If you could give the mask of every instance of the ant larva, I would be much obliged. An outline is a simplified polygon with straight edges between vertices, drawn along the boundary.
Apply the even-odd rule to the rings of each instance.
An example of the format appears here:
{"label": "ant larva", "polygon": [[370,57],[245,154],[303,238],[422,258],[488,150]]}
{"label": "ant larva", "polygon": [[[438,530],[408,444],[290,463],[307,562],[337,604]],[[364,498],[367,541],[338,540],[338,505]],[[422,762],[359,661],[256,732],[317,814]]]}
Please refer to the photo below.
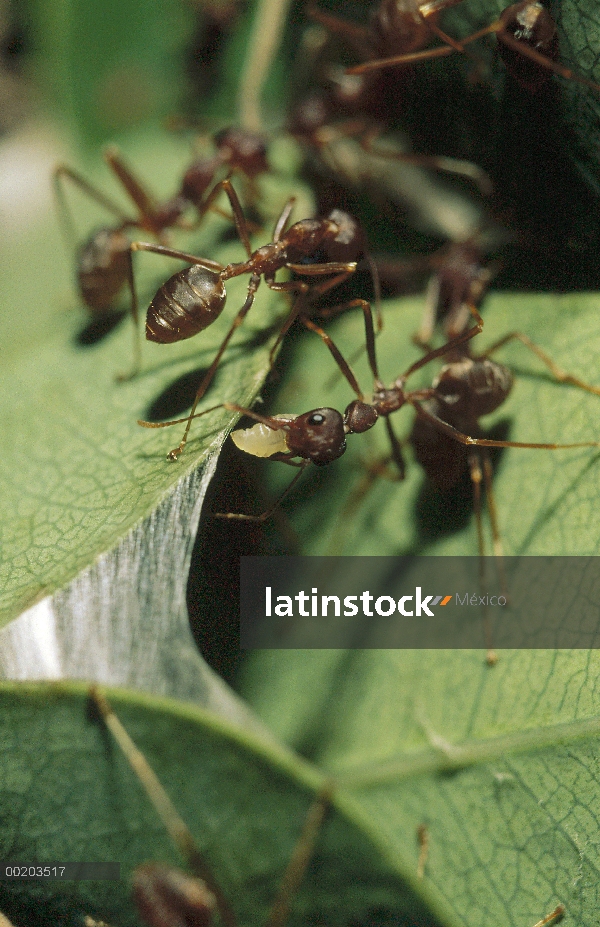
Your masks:
{"label": "ant larva", "polygon": [[[276,348],[294,320],[298,319],[318,334],[328,344],[328,336],[308,318],[307,313],[315,299],[344,281],[355,271],[359,257],[364,254],[371,267],[377,296],[378,285],[374,266],[368,255],[362,230],[353,217],[339,209],[332,210],[326,218],[304,219],[285,229],[295,200],[288,201],[276,222],[272,241],[253,252],[250,245],[247,226],[237,194],[228,179],[215,186],[206,201],[210,204],[222,190],[227,194],[234,214],[237,231],[247,253],[247,261],[226,265],[151,243],[133,242],[131,251],[147,251],[187,261],[192,266],[173,275],[158,291],[147,311],[146,339],[163,344],[173,343],[193,336],[208,327],[222,313],[226,300],[225,281],[244,274],[250,274],[246,300],[234,319],[196,393],[180,444],[168,453],[168,459],[176,460],[184,449],[197,405],[209,386],[230,340],[250,309],[262,277],[271,290],[295,295],[295,300],[269,356],[270,364],[274,362]],[[284,267],[302,276],[332,275],[331,279],[315,286],[299,279],[276,283],[275,274]],[[159,428],[171,424],[139,421],[143,427]],[[132,316],[137,320],[137,298],[133,287]],[[336,308],[356,305],[355,300]]]}
{"label": "ant larva", "polygon": [[489,34],[496,35],[499,52],[507,69],[517,82],[527,90],[534,92],[547,83],[553,73],[600,92],[600,85],[577,74],[558,62],[559,52],[557,29],[553,19],[541,3],[524,0],[505,8],[497,19],[487,26],[457,41],[449,42],[442,46],[431,49],[408,51],[403,50],[390,56],[368,61],[348,69],[348,74],[359,75],[401,65],[412,65],[419,61],[445,57],[458,51],[464,51],[464,47]]}
{"label": "ant larva", "polygon": [[[209,207],[203,201],[219,170],[238,171],[252,183],[257,176],[268,171],[265,142],[260,135],[240,129],[231,128],[220,131],[214,138],[217,153],[211,157],[197,159],[185,171],[178,192],[165,202],[155,202],[113,145],[104,151],[104,159],[137,210],[137,216],[129,216],[122,209],[75,170],[63,164],[57,166],[53,173],[54,188],[63,222],[71,238],[72,230],[62,185],[67,179],[117,219],[117,225],[99,228],[80,249],[77,264],[78,287],[82,300],[92,313],[104,314],[111,310],[115,300],[127,282],[131,285],[130,240],[125,232],[132,229],[147,232],[166,245],[165,231],[175,228],[190,230],[196,227]],[[185,213],[191,209],[197,210],[197,219],[193,222],[186,221]]]}

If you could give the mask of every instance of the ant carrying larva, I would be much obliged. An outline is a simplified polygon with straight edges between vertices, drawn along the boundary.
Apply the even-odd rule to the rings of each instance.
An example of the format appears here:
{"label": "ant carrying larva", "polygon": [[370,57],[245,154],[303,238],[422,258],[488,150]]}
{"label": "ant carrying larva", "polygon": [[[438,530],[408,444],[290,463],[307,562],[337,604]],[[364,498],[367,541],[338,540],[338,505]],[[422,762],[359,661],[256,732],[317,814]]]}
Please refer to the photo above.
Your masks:
{"label": "ant carrying larva", "polygon": [[[226,265],[162,246],[134,241],[130,250],[151,252],[187,261],[190,266],[172,276],[159,290],[148,308],[146,322],[146,339],[164,344],[184,340],[206,329],[221,314],[226,302],[225,282],[241,275],[250,275],[246,299],[236,315],[196,393],[181,443],[167,454],[170,460],[176,460],[184,449],[197,405],[210,385],[229,342],[251,308],[262,277],[271,290],[294,295],[294,301],[270,353],[270,365],[274,362],[276,350],[289,327],[297,319],[317,333],[328,344],[328,336],[310,320],[309,314],[316,300],[352,275],[361,256],[365,257],[372,271],[376,298],[378,304],[378,283],[376,269],[367,252],[365,238],[357,221],[347,213],[337,209],[332,210],[327,217],[301,220],[287,227],[295,199],[288,200],[275,224],[272,241],[252,252],[247,225],[237,193],[228,179],[216,185],[208,196],[209,205],[222,190],[227,194],[234,214],[237,231],[247,253],[247,260]],[[277,282],[274,274],[286,268],[301,276],[331,278],[321,283],[310,284],[301,279]],[[135,286],[132,281],[132,315],[136,323],[138,314]],[[352,300],[326,312],[330,314],[361,302]],[[165,424],[139,421],[143,427],[160,428]]]}
{"label": "ant carrying larva", "polygon": [[[369,303],[361,303],[364,312],[369,363],[375,384],[372,400],[367,402],[357,381],[340,351],[330,339],[329,347],[342,373],[357,396],[342,413],[327,407],[317,408],[303,414],[274,416],[262,415],[231,403],[225,403],[196,414],[201,416],[221,406],[247,415],[259,424],[232,434],[237,446],[251,454],[281,461],[303,469],[312,462],[318,466],[327,465],[345,453],[347,436],[370,430],[380,417],[384,417],[391,446],[391,459],[402,479],[405,469],[403,452],[390,419],[391,414],[408,403],[416,413],[413,442],[418,442],[417,429],[431,431],[436,442],[448,447],[449,458],[442,467],[441,479],[451,470],[454,480],[473,454],[486,453],[485,448],[526,448],[550,450],[600,447],[600,441],[562,443],[504,441],[484,438],[478,428],[478,418],[493,411],[504,402],[512,386],[512,375],[508,369],[492,360],[490,355],[510,341],[518,341],[534,353],[551,372],[555,379],[600,396],[600,389],[564,372],[523,333],[512,332],[497,341],[488,351],[478,355],[471,354],[466,345],[483,329],[483,322],[474,306],[469,309],[476,322],[439,348],[430,351],[412,364],[387,389],[381,380],[375,349],[374,329]],[[410,391],[406,387],[407,379],[437,358],[448,361],[431,386]],[[472,470],[477,512],[478,488],[483,477],[489,489],[491,476],[488,466],[484,464]],[[264,522],[272,513],[271,509],[263,514],[223,513],[220,517]],[[286,493],[298,478],[298,473]]]}

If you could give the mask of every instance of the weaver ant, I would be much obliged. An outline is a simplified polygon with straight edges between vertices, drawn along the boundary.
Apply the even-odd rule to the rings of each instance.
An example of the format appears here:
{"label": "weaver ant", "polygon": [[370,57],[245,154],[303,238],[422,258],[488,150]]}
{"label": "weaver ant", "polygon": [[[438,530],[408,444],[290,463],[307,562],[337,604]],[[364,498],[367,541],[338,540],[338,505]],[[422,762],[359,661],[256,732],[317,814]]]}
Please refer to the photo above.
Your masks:
{"label": "weaver ant", "polygon": [[450,341],[464,331],[470,318],[470,305],[478,307],[491,280],[499,267],[498,262],[484,263],[484,237],[478,232],[467,239],[449,243],[429,258],[429,264],[434,270],[427,287],[425,301],[425,310],[419,329],[413,337],[414,343],[428,349],[437,324],[441,323],[444,337]]}
{"label": "weaver ant", "polygon": [[[361,56],[374,54],[379,58],[386,58],[395,53],[407,55],[417,54],[436,37],[442,40],[452,51],[463,52],[462,44],[443,31],[438,25],[439,15],[443,10],[457,5],[463,0],[434,0],[430,2],[387,0],[381,0],[371,15],[369,26],[361,26],[324,12],[311,3],[307,14],[326,28],[330,33],[340,35],[348,41]],[[359,73],[353,70],[348,73]],[[355,91],[358,97],[358,86]]]}
{"label": "weaver ant", "polygon": [[[157,203],[140,182],[114,146],[104,152],[104,160],[117,178],[137,210],[137,217],[129,216],[115,203],[92,185],[76,171],[65,165],[57,165],[53,175],[54,185],[63,218],[71,234],[62,185],[66,178],[80,188],[84,193],[117,218],[117,225],[98,229],[80,249],[77,264],[78,287],[83,301],[94,314],[104,314],[111,309],[117,296],[128,281],[131,287],[130,241],[125,232],[130,228],[150,233],[161,243],[168,244],[164,233],[170,228],[193,229],[207,210],[205,196],[220,169],[237,170],[252,182],[256,176],[268,170],[264,140],[255,133],[230,127],[218,133],[214,139],[217,152],[214,156],[195,160],[184,173],[179,189],[173,197],[162,203]],[[185,213],[192,208],[197,211],[198,217],[195,223],[186,222]]]}
{"label": "weaver ant", "polygon": [[[364,236],[356,220],[345,212],[334,208],[326,218],[301,220],[285,230],[294,200],[289,200],[276,222],[272,241],[253,252],[240,202],[230,181],[224,180],[215,186],[207,200],[208,205],[223,190],[228,196],[233,212],[238,233],[247,253],[247,261],[226,265],[151,243],[134,242],[130,249],[153,252],[188,261],[192,266],[173,275],[158,291],[147,311],[146,339],[164,344],[186,339],[207,328],[222,313],[226,300],[225,281],[244,274],[250,274],[246,300],[236,315],[197,391],[186,425],[182,442],[167,455],[170,460],[176,460],[184,449],[197,405],[209,386],[230,340],[250,309],[262,277],[270,290],[295,294],[296,298],[269,357],[272,365],[277,347],[294,320],[298,319],[330,345],[329,337],[308,318],[307,312],[314,300],[345,280],[355,271],[357,259],[365,252]],[[313,285],[301,280],[275,282],[275,274],[283,267],[304,276],[333,275],[332,279]],[[171,424],[140,421],[141,426],[156,428]],[[133,287],[133,317],[137,320],[137,298]],[[346,303],[328,313],[359,304],[360,300]]]}
{"label": "weaver ant", "polygon": [[349,74],[360,75],[399,65],[412,65],[419,61],[449,56],[457,51],[464,52],[464,47],[489,34],[494,34],[497,38],[499,52],[508,71],[520,85],[531,92],[535,92],[549,80],[553,73],[600,92],[600,85],[577,74],[557,61],[559,56],[558,35],[554,20],[540,2],[523,1],[506,7],[496,21],[457,42],[444,37],[445,45],[431,49],[420,50],[397,47],[394,53],[347,69]]}
{"label": "weaver ant", "polygon": [[[375,354],[374,328],[369,303],[363,302],[368,357],[375,384],[371,403],[366,401],[349,366],[331,340],[329,346],[344,376],[357,396],[342,414],[334,409],[323,407],[298,415],[264,416],[229,402],[196,414],[202,415],[221,407],[245,414],[259,423],[249,429],[233,432],[232,439],[239,448],[253,455],[281,461],[301,468],[283,495],[290,491],[304,468],[311,462],[319,466],[327,465],[344,454],[348,435],[370,430],[381,416],[385,418],[392,458],[401,479],[404,475],[404,462],[400,444],[389,417],[407,403],[413,407],[417,416],[412,439],[413,445],[420,445],[416,454],[438,485],[452,485],[466,466],[470,466],[474,486],[476,512],[480,511],[479,503],[481,476],[490,487],[491,470],[485,460],[481,463],[478,455],[487,453],[486,447],[514,447],[551,450],[584,447],[600,447],[600,440],[565,444],[492,440],[481,436],[478,419],[495,410],[506,400],[512,385],[512,374],[508,369],[492,360],[489,355],[512,340],[518,340],[528,348],[547,366],[558,381],[571,384],[599,396],[600,390],[562,371],[540,348],[519,332],[510,332],[481,355],[471,355],[466,344],[483,329],[483,321],[473,305],[469,308],[477,323],[415,362],[387,388],[382,384]],[[410,391],[405,388],[408,377],[435,359],[447,356],[449,360],[431,387]],[[219,517],[261,522],[272,515],[273,508],[259,516],[223,512]],[[494,534],[497,550],[499,533],[495,528]],[[427,441],[434,450],[427,455]]]}

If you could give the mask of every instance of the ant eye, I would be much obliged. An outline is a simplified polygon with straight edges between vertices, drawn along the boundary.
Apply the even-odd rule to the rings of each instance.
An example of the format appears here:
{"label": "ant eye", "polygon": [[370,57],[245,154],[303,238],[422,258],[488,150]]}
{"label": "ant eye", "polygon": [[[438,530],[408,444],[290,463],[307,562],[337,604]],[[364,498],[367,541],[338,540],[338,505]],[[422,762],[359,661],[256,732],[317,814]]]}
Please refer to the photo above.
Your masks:
{"label": "ant eye", "polygon": [[324,424],[326,420],[324,415],[321,413],[315,413],[309,418],[308,423],[310,425],[320,425]]}

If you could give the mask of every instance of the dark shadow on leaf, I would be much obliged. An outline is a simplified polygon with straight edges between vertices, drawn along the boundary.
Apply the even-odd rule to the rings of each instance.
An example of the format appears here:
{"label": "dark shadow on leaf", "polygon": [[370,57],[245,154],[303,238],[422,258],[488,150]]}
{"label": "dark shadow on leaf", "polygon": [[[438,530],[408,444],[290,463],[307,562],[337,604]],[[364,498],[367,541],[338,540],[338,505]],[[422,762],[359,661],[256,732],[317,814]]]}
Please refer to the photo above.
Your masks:
{"label": "dark shadow on leaf", "polygon": [[146,420],[151,421],[162,421],[183,416],[190,408],[207,369],[201,367],[193,370],[179,377],[172,383],[151,403],[146,413]]}
{"label": "dark shadow on leaf", "polygon": [[[425,547],[434,541],[462,530],[473,516],[473,486],[468,472],[466,468],[457,484],[447,491],[441,491],[426,478],[423,483],[416,502],[415,517],[419,548]],[[507,419],[496,424],[485,436],[494,440],[509,440],[510,423]],[[498,470],[505,448],[489,448],[494,473]],[[502,524],[502,512],[498,516]],[[487,504],[483,496],[483,505]]]}
{"label": "dark shadow on leaf", "polygon": [[101,341],[106,337],[120,324],[127,314],[125,311],[116,311],[114,312],[109,312],[93,317],[76,336],[75,342],[78,346],[85,347],[93,346]]}

